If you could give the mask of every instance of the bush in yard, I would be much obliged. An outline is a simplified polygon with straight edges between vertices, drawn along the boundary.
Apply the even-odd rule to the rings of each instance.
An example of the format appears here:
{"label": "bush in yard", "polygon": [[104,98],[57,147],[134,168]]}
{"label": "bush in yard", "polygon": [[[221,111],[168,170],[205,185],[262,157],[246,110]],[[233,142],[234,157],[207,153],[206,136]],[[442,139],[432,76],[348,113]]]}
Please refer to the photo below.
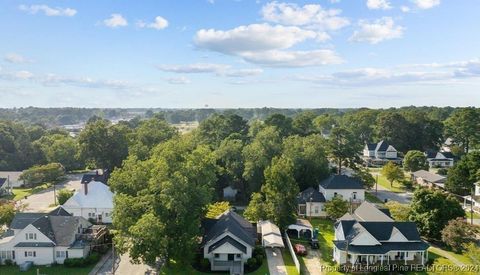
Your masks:
{"label": "bush in yard", "polygon": [[10,259],[6,259],[4,262],[5,265],[8,266],[12,266],[13,265],[13,261]]}
{"label": "bush in yard", "polygon": [[264,256],[265,255],[265,251],[263,247],[261,246],[255,246],[252,254],[255,255],[260,255]]}
{"label": "bush in yard", "polygon": [[460,253],[468,243],[474,242],[477,234],[480,233],[479,227],[468,223],[462,218],[456,218],[458,219],[450,220],[441,233],[442,241],[455,252]]}
{"label": "bush in yard", "polygon": [[12,221],[15,215],[16,211],[14,203],[3,203],[1,204],[0,205],[0,228],[4,225],[9,225]]}
{"label": "bush in yard", "polygon": [[20,175],[19,179],[25,181],[26,186],[33,187],[41,183],[48,182],[58,182],[61,178],[65,176],[65,168],[59,163],[51,163],[44,165],[37,165],[30,168],[26,170]]}
{"label": "bush in yard", "polygon": [[341,217],[346,213],[348,212],[349,208],[349,203],[341,198],[341,197],[336,196],[338,197],[331,198],[333,199],[325,203],[325,210],[327,214],[331,219],[335,220]]}
{"label": "bush in yard", "polygon": [[412,181],[408,179],[405,179],[401,181],[401,183],[405,188],[410,190],[411,189],[413,188],[413,183]]}
{"label": "bush in yard", "polygon": [[93,264],[97,263],[100,259],[100,255],[98,253],[94,252],[92,253],[88,256],[85,259],[85,263],[86,265]]}
{"label": "bush in yard", "polygon": [[407,171],[414,172],[420,170],[427,170],[428,172],[429,166],[427,162],[427,159],[423,152],[416,150],[411,150],[410,152],[409,150],[405,156],[403,163],[403,166],[406,172]]}
{"label": "bush in yard", "polygon": [[73,196],[74,192],[66,189],[61,189],[63,190],[58,191],[57,195],[57,199],[59,204],[62,205],[71,197]]}
{"label": "bush in yard", "polygon": [[247,260],[247,266],[252,269],[256,267],[257,263],[257,260],[255,258],[251,258]]}
{"label": "bush in yard", "polygon": [[260,255],[256,255],[255,258],[257,262],[258,265],[261,265],[263,263],[263,259],[264,259],[263,255],[259,254]]}
{"label": "bush in yard", "polygon": [[202,258],[199,263],[201,268],[203,269],[201,270],[205,270],[209,269],[210,265],[210,261],[208,259]]}

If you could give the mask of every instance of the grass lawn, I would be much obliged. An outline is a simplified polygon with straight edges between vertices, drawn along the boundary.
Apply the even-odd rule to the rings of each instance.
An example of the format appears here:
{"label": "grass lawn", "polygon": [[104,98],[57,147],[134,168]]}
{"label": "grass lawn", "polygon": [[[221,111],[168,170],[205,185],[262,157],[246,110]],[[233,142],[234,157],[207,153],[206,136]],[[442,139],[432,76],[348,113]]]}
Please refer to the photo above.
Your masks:
{"label": "grass lawn", "polygon": [[374,193],[365,192],[365,200],[369,202],[377,204],[382,204],[383,206],[384,202],[375,196]]}
{"label": "grass lawn", "polygon": [[409,275],[424,275],[428,274],[441,275],[474,275],[478,273],[472,272],[468,272],[441,270],[450,266],[455,266],[455,264],[451,261],[445,257],[441,255],[441,251],[454,255],[454,257],[466,264],[471,264],[470,260],[464,256],[460,255],[433,247],[430,247],[428,251],[429,251],[428,259],[434,262],[430,267],[428,271],[410,272],[406,273]]}
{"label": "grass lawn", "polygon": [[26,196],[30,196],[31,195],[42,191],[50,187],[50,184],[42,184],[32,188],[13,188],[13,193],[14,195],[12,199],[17,201],[22,199]]}
{"label": "grass lawn", "polygon": [[32,267],[29,271],[25,272],[20,272],[19,267],[17,266],[0,266],[0,274],[19,275],[37,275],[37,269],[39,269],[39,274],[52,275],[85,275],[89,273],[93,269],[94,265],[89,266],[81,268],[67,268],[62,265],[57,265],[49,267],[41,266],[36,266]]}
{"label": "grass lawn", "polygon": [[[389,181],[383,176],[378,171],[378,185],[379,185],[393,192],[398,193],[402,193],[406,191],[406,190],[402,185],[397,182],[395,182],[391,185]],[[372,175],[374,176],[375,179],[376,177],[376,175]],[[371,189],[375,189],[375,185],[374,187]]]}
{"label": "grass lawn", "polygon": [[[309,222],[311,222],[312,226],[319,229],[319,234],[318,238],[319,242],[321,257],[321,265],[333,267],[337,264],[334,263],[332,258],[333,250],[334,228],[333,221],[325,219],[313,219]],[[330,272],[327,274],[343,274],[336,271],[334,272]]]}
{"label": "grass lawn", "polygon": [[[178,274],[191,275],[226,275],[230,273],[220,272],[216,272],[208,273],[200,272],[196,270],[190,265],[186,266],[187,265],[178,265],[174,263],[170,263],[172,264],[168,267],[164,266],[161,270],[159,274],[164,275]],[[250,273],[246,273],[246,274],[255,275],[269,275],[269,273],[267,259],[265,258],[261,266],[255,271]]]}
{"label": "grass lawn", "polygon": [[296,269],[293,259],[287,247],[286,249],[282,249],[282,254],[285,266],[286,266],[287,271],[288,275],[297,275],[299,274]]}
{"label": "grass lawn", "polygon": [[466,216],[469,221],[470,221],[472,213],[473,215],[473,219],[480,219],[480,214],[476,213],[478,212],[473,212],[473,213],[468,210],[470,209],[467,209],[466,212]]}

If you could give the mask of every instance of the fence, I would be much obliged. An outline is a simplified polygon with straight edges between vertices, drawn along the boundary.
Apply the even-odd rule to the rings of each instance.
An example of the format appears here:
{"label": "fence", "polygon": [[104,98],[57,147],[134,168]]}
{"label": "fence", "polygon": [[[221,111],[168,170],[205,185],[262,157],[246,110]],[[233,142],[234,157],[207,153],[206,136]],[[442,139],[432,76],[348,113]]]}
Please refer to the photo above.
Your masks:
{"label": "fence", "polygon": [[293,247],[289,238],[288,234],[285,231],[285,239],[286,237],[288,247],[293,260],[297,270],[298,274],[300,274],[300,264],[296,254],[295,253],[293,249]]}

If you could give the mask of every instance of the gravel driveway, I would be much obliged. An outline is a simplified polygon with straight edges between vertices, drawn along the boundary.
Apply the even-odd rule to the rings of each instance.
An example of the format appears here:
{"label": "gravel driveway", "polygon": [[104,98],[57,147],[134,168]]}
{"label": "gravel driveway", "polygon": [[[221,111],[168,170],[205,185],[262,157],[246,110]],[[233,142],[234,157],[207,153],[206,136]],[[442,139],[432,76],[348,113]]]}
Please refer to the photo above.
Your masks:
{"label": "gravel driveway", "polygon": [[314,275],[323,274],[323,272],[321,266],[320,259],[321,259],[319,250],[312,250],[310,247],[306,246],[308,254],[306,254],[308,255],[303,257],[304,267],[302,264],[302,274],[310,274]]}

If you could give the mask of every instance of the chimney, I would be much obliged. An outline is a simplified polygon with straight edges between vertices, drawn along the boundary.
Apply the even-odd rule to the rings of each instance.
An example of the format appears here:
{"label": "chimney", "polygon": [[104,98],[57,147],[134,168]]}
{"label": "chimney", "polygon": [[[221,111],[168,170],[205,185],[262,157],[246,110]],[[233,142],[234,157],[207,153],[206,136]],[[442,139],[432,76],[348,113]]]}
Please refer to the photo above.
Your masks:
{"label": "chimney", "polygon": [[97,168],[96,170],[96,176],[100,175],[99,174],[99,172]]}
{"label": "chimney", "polygon": [[87,195],[88,193],[88,183],[85,183],[84,186],[84,194]]}

